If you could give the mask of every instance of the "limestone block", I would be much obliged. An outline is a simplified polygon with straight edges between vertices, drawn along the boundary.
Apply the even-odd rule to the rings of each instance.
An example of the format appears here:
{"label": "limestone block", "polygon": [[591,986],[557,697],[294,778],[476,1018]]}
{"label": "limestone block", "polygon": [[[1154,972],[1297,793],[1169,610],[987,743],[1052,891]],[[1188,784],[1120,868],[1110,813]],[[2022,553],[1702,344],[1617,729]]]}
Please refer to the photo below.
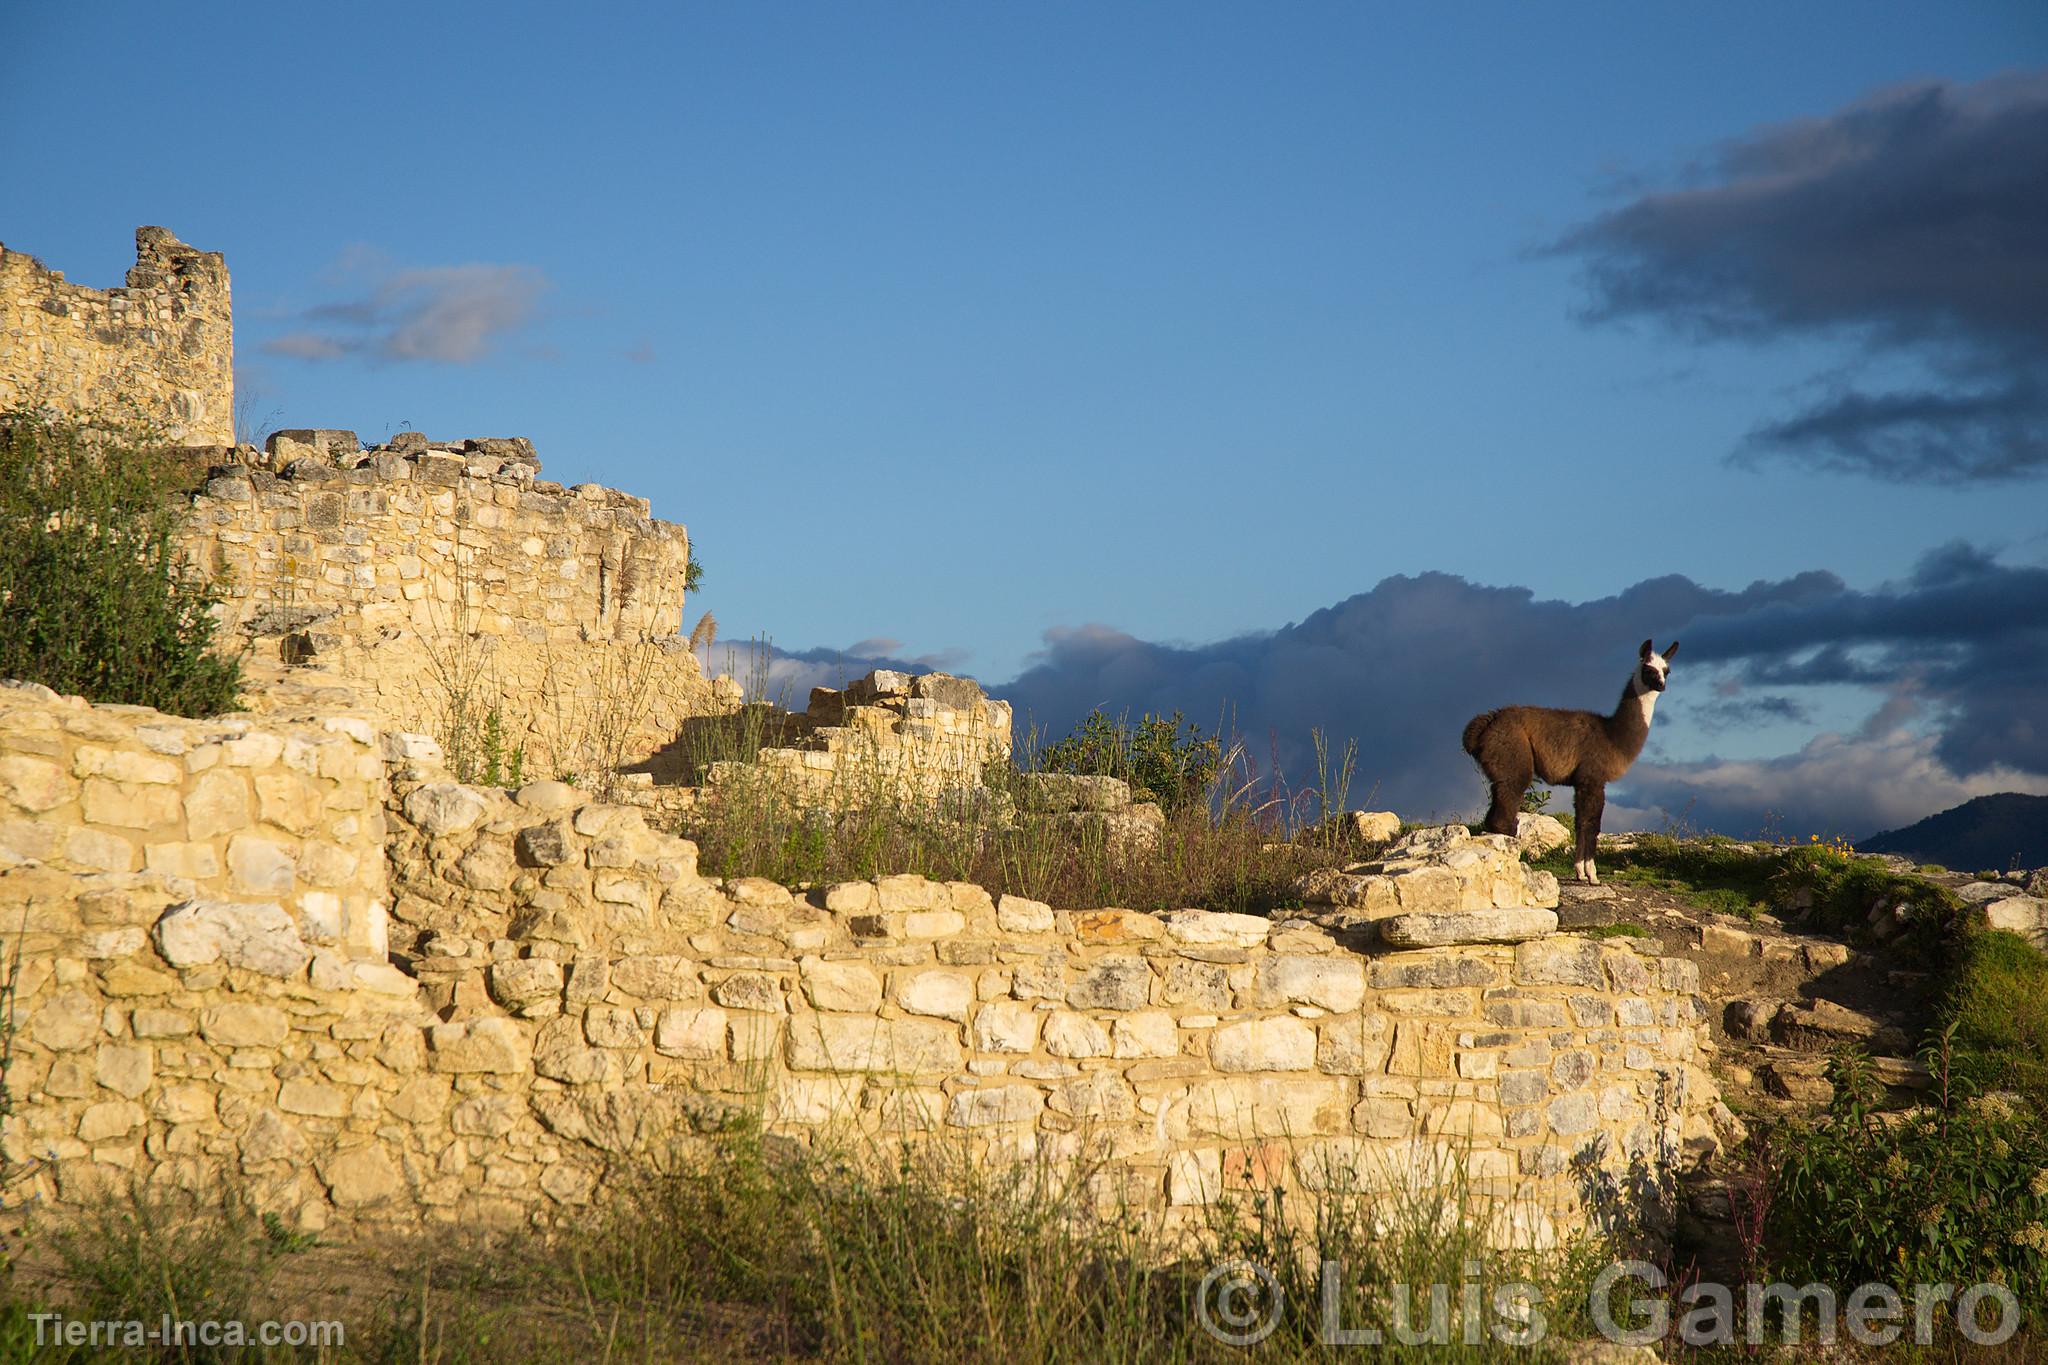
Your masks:
{"label": "limestone block", "polygon": [[182,969],[217,962],[280,978],[290,978],[304,968],[312,955],[288,913],[276,902],[237,902],[204,900],[183,902],[170,908],[156,922],[151,932],[158,951],[169,965]]}
{"label": "limestone block", "polygon": [[1515,951],[1515,980],[1521,984],[1571,985],[1599,989],[1603,987],[1606,979],[1601,948],[1597,943],[1575,938],[1555,938],[1520,942]]}
{"label": "limestone block", "polygon": [[1464,899],[1463,888],[1457,873],[1446,867],[1425,867],[1395,875],[1392,879],[1397,901],[1404,915],[1426,914],[1435,915],[1451,913],[1463,908]]}
{"label": "limestone block", "polygon": [[952,1126],[968,1128],[1035,1121],[1046,1105],[1044,1097],[1035,1087],[1019,1085],[964,1090],[953,1096],[947,1111],[946,1122]]}
{"label": "limestone block", "polygon": [[328,1189],[329,1198],[338,1208],[352,1209],[380,1204],[402,1194],[406,1185],[401,1169],[380,1143],[330,1154],[316,1163],[316,1170]]}
{"label": "limestone block", "polygon": [[1364,843],[1385,843],[1394,840],[1400,831],[1400,817],[1392,811],[1372,811],[1350,810],[1333,816],[1305,833],[1312,842],[1328,839]]}
{"label": "limestone block", "polygon": [[340,1089],[311,1080],[300,1078],[285,1081],[280,1089],[277,1101],[278,1108],[285,1113],[332,1118],[345,1117],[349,1111],[349,1097]]}
{"label": "limestone block", "polygon": [[111,831],[91,828],[78,828],[69,834],[64,843],[64,858],[81,868],[93,871],[124,873],[133,871],[137,864],[137,850],[133,840]]}
{"label": "limestone block", "polygon": [[246,827],[251,821],[249,781],[240,773],[217,768],[201,774],[195,781],[186,796],[184,805],[188,839],[209,840],[221,834]]}
{"label": "limestone block", "polygon": [[825,1124],[858,1112],[865,1080],[860,1076],[783,1077],[778,1080],[768,1100],[767,1110],[770,1121],[810,1125]]}
{"label": "limestone block", "polygon": [[[515,838],[515,853],[520,864],[529,867],[552,867],[571,862],[577,852],[567,821],[558,819],[521,830]],[[522,798],[527,789],[521,788]]]}
{"label": "limestone block", "polygon": [[1178,1028],[1172,1015],[1164,1010],[1146,1010],[1123,1015],[1112,1021],[1112,1055],[1118,1059],[1165,1058],[1179,1055],[1180,1041]]}
{"label": "limestone block", "polygon": [[1227,968],[1220,964],[1176,960],[1168,963],[1162,989],[1163,1003],[1183,1008],[1215,1012],[1230,1009],[1231,995]]}
{"label": "limestone block", "polygon": [[1078,1009],[1132,1010],[1142,1008],[1149,1004],[1153,974],[1148,961],[1138,957],[1111,956],[1097,959],[1084,968],[1067,989],[1067,1003]]}
{"label": "limestone block", "polygon": [[2038,943],[2048,941],[2048,899],[2032,896],[2005,896],[1984,903],[1984,911],[1989,928],[2016,933]]}
{"label": "limestone block", "polygon": [[1592,1131],[1599,1123],[1598,1099],[1591,1093],[1580,1092],[1559,1097],[1551,1102],[1545,1111],[1550,1130],[1560,1136],[1573,1136]]}
{"label": "limestone block", "polygon": [[220,1046],[238,1048],[275,1048],[291,1033],[289,1019],[283,1010],[272,1006],[233,1000],[202,1009],[200,1020],[200,1033],[207,1041]]}
{"label": "limestone block", "polygon": [[902,874],[878,878],[875,883],[878,908],[885,913],[952,910],[950,892],[943,886],[916,875]]}
{"label": "limestone block", "polygon": [[1368,918],[1378,918],[1398,912],[1400,908],[1392,878],[1382,875],[1338,871],[1333,869],[1316,869],[1293,883],[1293,890],[1305,903],[1331,905],[1360,911]]}
{"label": "limestone block", "polygon": [[641,1046],[645,1040],[634,1011],[618,1006],[593,1005],[586,1010],[583,1021],[586,1039],[592,1046],[629,1049]]}
{"label": "limestone block", "polygon": [[38,814],[53,809],[70,798],[71,786],[62,768],[56,762],[21,754],[0,754],[0,799],[30,814]]}
{"label": "limestone block", "polygon": [[1363,1000],[1366,982],[1365,963],[1356,957],[1295,954],[1274,954],[1258,963],[1255,992],[1259,1002],[1266,1005],[1309,1004],[1341,1015],[1358,1009]]}
{"label": "limestone block", "polygon": [[177,790],[165,787],[112,781],[100,778],[89,778],[83,784],[81,803],[85,819],[94,824],[141,830],[170,825],[179,819],[182,804]]}
{"label": "limestone block", "polygon": [[877,897],[875,885],[869,881],[836,883],[827,888],[824,894],[824,906],[831,913],[843,915],[872,914],[877,908]]}
{"label": "limestone block", "polygon": [[1556,932],[1557,913],[1546,909],[1494,909],[1436,913],[1401,914],[1380,922],[1381,937],[1388,944],[1401,947],[1431,947],[1465,943],[1493,943],[1518,942]]}
{"label": "limestone block", "polygon": [[1526,812],[1518,814],[1515,839],[1524,857],[1538,858],[1554,849],[1564,847],[1573,842],[1572,834],[1561,821],[1549,815]]}
{"label": "limestone block", "polygon": [[463,885],[480,891],[502,891],[510,888],[518,872],[511,849],[501,840],[487,837],[478,840],[456,864],[456,879]]}
{"label": "limestone block", "polygon": [[1369,977],[1372,987],[1384,989],[1443,989],[1492,986],[1498,982],[1498,972],[1490,963],[1475,957],[1432,951],[1378,958],[1371,963]]}
{"label": "limestone block", "polygon": [[965,972],[937,969],[913,973],[898,973],[895,982],[894,997],[898,1006],[909,1013],[964,1022],[975,997],[973,976]]}
{"label": "limestone block", "polygon": [[910,1074],[957,1071],[964,1063],[958,1027],[924,1019],[877,1019],[846,1015],[809,1015],[793,1019],[786,1046],[786,1063],[793,1069],[815,1071],[863,1071]]}
{"label": "limestone block", "polygon": [[695,963],[689,958],[665,953],[624,957],[610,964],[610,984],[625,994],[649,1000],[687,1000],[701,998],[702,989]]}
{"label": "limestone block", "polygon": [[1317,1026],[1316,1065],[1318,1070],[1334,1075],[1372,1075],[1384,1070],[1391,1048],[1389,1020],[1382,1014],[1367,1012],[1361,1014],[1323,1019]]}
{"label": "limestone block", "polygon": [[153,1078],[154,1064],[154,1049],[146,1045],[108,1044],[100,1045],[96,1055],[94,1075],[99,1084],[128,1098],[137,1097],[149,1088]]}
{"label": "limestone block", "polygon": [[1042,934],[1052,932],[1055,923],[1052,909],[1043,903],[1012,895],[1004,895],[997,905],[997,925],[1004,933],[1021,934]]}
{"label": "limestone block", "polygon": [[1054,1011],[1046,1017],[1043,1029],[1046,1048],[1053,1056],[1071,1058],[1102,1057],[1111,1055],[1112,1045],[1108,1031],[1101,1023],[1087,1016],[1069,1011]]}
{"label": "limestone block", "polygon": [[1349,1123],[1353,1097],[1352,1084],[1338,1078],[1316,1077],[1243,1076],[1192,1083],[1183,1102],[1169,1112],[1169,1134],[1177,1139],[1212,1137],[1238,1141],[1265,1138],[1298,1138],[1342,1132]]}
{"label": "limestone block", "polygon": [[848,961],[829,961],[816,957],[806,957],[800,960],[800,979],[806,997],[815,1009],[839,1012],[874,1013],[880,1006],[882,994],[881,981],[873,969],[863,963]]}
{"label": "limestone block", "polygon": [[902,921],[902,931],[905,938],[916,940],[924,940],[955,937],[966,930],[966,918],[958,911],[949,908],[940,910],[914,911],[904,914]]}
{"label": "limestone block", "polygon": [[525,1032],[513,1020],[501,1018],[481,1018],[469,1021],[434,1024],[427,1031],[430,1053],[429,1061],[433,1071],[452,1074],[483,1073],[515,1075],[525,1072],[530,1067],[531,1045]]}
{"label": "limestone block", "polygon": [[1202,946],[1231,946],[1250,949],[1264,946],[1272,927],[1271,921],[1262,916],[1185,909],[1172,912],[1163,918],[1168,937],[1177,943]]}
{"label": "limestone block", "polygon": [[996,1000],[985,1004],[976,1012],[973,1023],[973,1046],[977,1053],[1029,1053],[1036,1045],[1040,1024],[1041,1013],[1028,1001]]}
{"label": "limestone block", "polygon": [[487,970],[487,985],[491,998],[510,1010],[524,1011],[542,1002],[558,1004],[563,991],[564,976],[562,963],[551,959],[527,958],[493,962]]}
{"label": "limestone block", "polygon": [[1210,1060],[1218,1070],[1229,1072],[1311,1070],[1315,1066],[1317,1039],[1316,1030],[1305,1021],[1290,1017],[1244,1020],[1217,1028],[1210,1038]]}
{"label": "limestone block", "polygon": [[123,1137],[147,1123],[147,1114],[140,1105],[128,1100],[102,1102],[88,1107],[81,1117],[77,1135],[80,1141],[87,1143],[99,1143]]}
{"label": "limestone block", "polygon": [[1127,1122],[1137,1116],[1136,1098],[1130,1086],[1113,1072],[1092,1072],[1060,1081],[1052,1086],[1048,1099],[1049,1107],[1056,1112],[1080,1120],[1096,1122]]}
{"label": "limestone block", "polygon": [[731,1009],[747,1011],[782,1012],[786,1008],[780,984],[775,976],[762,972],[740,971],[732,974],[712,989],[712,997],[717,1003]]}
{"label": "limestone block", "polygon": [[724,1010],[713,1007],[698,1008],[675,1008],[664,1010],[656,1026],[655,1049],[666,1055],[685,1059],[712,1060],[723,1058],[726,1052],[727,1016]]}
{"label": "limestone block", "polygon": [[185,1011],[138,1007],[130,1014],[130,1029],[137,1038],[168,1038],[189,1036],[197,1026],[194,1016]]}
{"label": "limestone block", "polygon": [[266,895],[289,895],[293,888],[296,868],[295,859],[290,851],[274,841],[246,833],[237,833],[230,839],[227,858],[232,889],[245,894]]}
{"label": "limestone block", "polygon": [[450,782],[438,782],[422,785],[403,799],[402,808],[405,818],[431,838],[447,838],[467,833],[481,823],[490,813],[490,804],[477,789]]}

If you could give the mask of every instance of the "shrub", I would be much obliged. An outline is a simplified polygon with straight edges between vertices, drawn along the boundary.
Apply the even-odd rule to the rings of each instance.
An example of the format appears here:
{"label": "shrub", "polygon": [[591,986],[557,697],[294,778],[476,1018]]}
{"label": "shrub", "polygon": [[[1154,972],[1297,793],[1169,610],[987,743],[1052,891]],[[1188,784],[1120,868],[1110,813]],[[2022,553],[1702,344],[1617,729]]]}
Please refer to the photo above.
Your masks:
{"label": "shrub", "polygon": [[181,514],[174,493],[179,468],[171,457],[134,432],[107,432],[25,411],[0,414],[0,614],[0,677],[27,679],[98,702],[141,704],[179,715],[204,716],[236,708],[241,675],[239,660],[215,651],[214,590],[180,561],[175,533]]}
{"label": "shrub", "polygon": [[1942,1091],[1936,1106],[1882,1118],[1872,1108],[1876,1090],[1858,1058],[1839,1059],[1834,1071],[1838,1096],[1823,1121],[1782,1131],[1771,1156],[1779,1171],[1768,1219],[1780,1277],[1848,1286],[1875,1280],[1892,1284],[2001,1282],[2037,1315],[2048,1300],[2048,1128],[2038,1115],[1998,1094],[1964,1099],[1944,1046],[1930,1059]]}
{"label": "shrub", "polygon": [[1214,737],[1202,738],[1198,727],[1185,721],[1178,710],[1170,718],[1146,714],[1134,727],[1125,716],[1113,719],[1097,708],[1071,734],[1048,747],[1039,755],[1037,766],[1044,771],[1119,778],[1130,784],[1134,799],[1156,801],[1169,812],[1206,804],[1222,760],[1220,742]]}

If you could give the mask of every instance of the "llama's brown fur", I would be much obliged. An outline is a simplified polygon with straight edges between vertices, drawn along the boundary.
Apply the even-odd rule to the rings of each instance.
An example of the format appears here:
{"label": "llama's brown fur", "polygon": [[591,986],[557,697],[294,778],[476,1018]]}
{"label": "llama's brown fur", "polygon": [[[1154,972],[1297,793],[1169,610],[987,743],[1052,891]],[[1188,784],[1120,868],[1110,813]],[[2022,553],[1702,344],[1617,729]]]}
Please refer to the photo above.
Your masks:
{"label": "llama's brown fur", "polygon": [[1640,698],[1644,692],[1662,690],[1663,672],[1654,665],[1667,662],[1678,648],[1676,641],[1658,657],[1647,639],[1641,647],[1640,659],[1613,714],[1515,705],[1477,715],[1464,729],[1463,747],[1477,762],[1490,784],[1490,804],[1485,823],[1486,832],[1514,835],[1523,795],[1534,781],[1573,786],[1578,867],[1585,880],[1597,881],[1593,863],[1607,785],[1621,777],[1643,750],[1649,731],[1649,716]]}

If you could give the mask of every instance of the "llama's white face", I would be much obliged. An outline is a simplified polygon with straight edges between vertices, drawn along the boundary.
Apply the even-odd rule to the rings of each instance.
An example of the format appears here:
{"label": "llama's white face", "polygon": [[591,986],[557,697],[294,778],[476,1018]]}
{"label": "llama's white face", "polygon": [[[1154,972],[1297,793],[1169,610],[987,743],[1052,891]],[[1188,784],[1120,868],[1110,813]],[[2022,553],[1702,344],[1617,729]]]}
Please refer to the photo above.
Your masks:
{"label": "llama's white face", "polygon": [[1640,693],[1651,693],[1660,692],[1666,688],[1670,667],[1670,659],[1677,652],[1678,642],[1674,642],[1661,653],[1655,651],[1651,641],[1645,640],[1641,648],[1639,663],[1635,679],[1635,690]]}

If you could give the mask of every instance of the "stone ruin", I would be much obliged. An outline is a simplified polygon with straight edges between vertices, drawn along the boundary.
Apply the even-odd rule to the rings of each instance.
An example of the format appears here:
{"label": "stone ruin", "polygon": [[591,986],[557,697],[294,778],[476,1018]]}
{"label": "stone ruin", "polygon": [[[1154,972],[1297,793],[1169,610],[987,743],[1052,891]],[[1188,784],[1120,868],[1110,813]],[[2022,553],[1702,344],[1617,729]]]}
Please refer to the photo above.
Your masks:
{"label": "stone ruin", "polygon": [[[1717,1143],[1717,1106],[1691,964],[1557,932],[1555,881],[1523,864],[1516,841],[1428,829],[1301,887],[1303,908],[1273,917],[1050,906],[906,875],[811,889],[700,875],[694,845],[660,829],[663,807],[756,779],[820,809],[878,789],[933,803],[1015,801],[1088,836],[1144,847],[1164,818],[1114,779],[1038,774],[997,792],[981,776],[1010,753],[1010,710],[966,678],[881,672],[813,695],[801,714],[749,709],[731,679],[707,679],[682,638],[689,537],[630,494],[545,481],[530,442],[399,436],[367,448],[347,430],[283,430],[262,451],[232,444],[226,274],[218,259],[148,229],[128,296],[84,296],[14,254],[0,256],[0,397],[35,390],[83,408],[114,395],[153,405],[199,444],[187,553],[226,584],[223,624],[249,645],[254,712],[194,722],[19,685],[0,688],[0,924],[18,924],[17,1040],[0,1151],[50,1209],[77,1209],[117,1182],[214,1189],[232,1180],[299,1229],[457,1220],[539,1224],[581,1214],[613,1174],[746,1111],[795,1141],[944,1144],[978,1163],[1084,1166],[1102,1203],[1186,1226],[1231,1191],[1417,1190],[1464,1178],[1502,1243],[1547,1247]],[[490,717],[531,766],[512,790],[462,780],[441,743],[451,711]],[[695,770],[686,734],[745,720],[761,743]],[[106,331],[74,347],[63,328]]]}

